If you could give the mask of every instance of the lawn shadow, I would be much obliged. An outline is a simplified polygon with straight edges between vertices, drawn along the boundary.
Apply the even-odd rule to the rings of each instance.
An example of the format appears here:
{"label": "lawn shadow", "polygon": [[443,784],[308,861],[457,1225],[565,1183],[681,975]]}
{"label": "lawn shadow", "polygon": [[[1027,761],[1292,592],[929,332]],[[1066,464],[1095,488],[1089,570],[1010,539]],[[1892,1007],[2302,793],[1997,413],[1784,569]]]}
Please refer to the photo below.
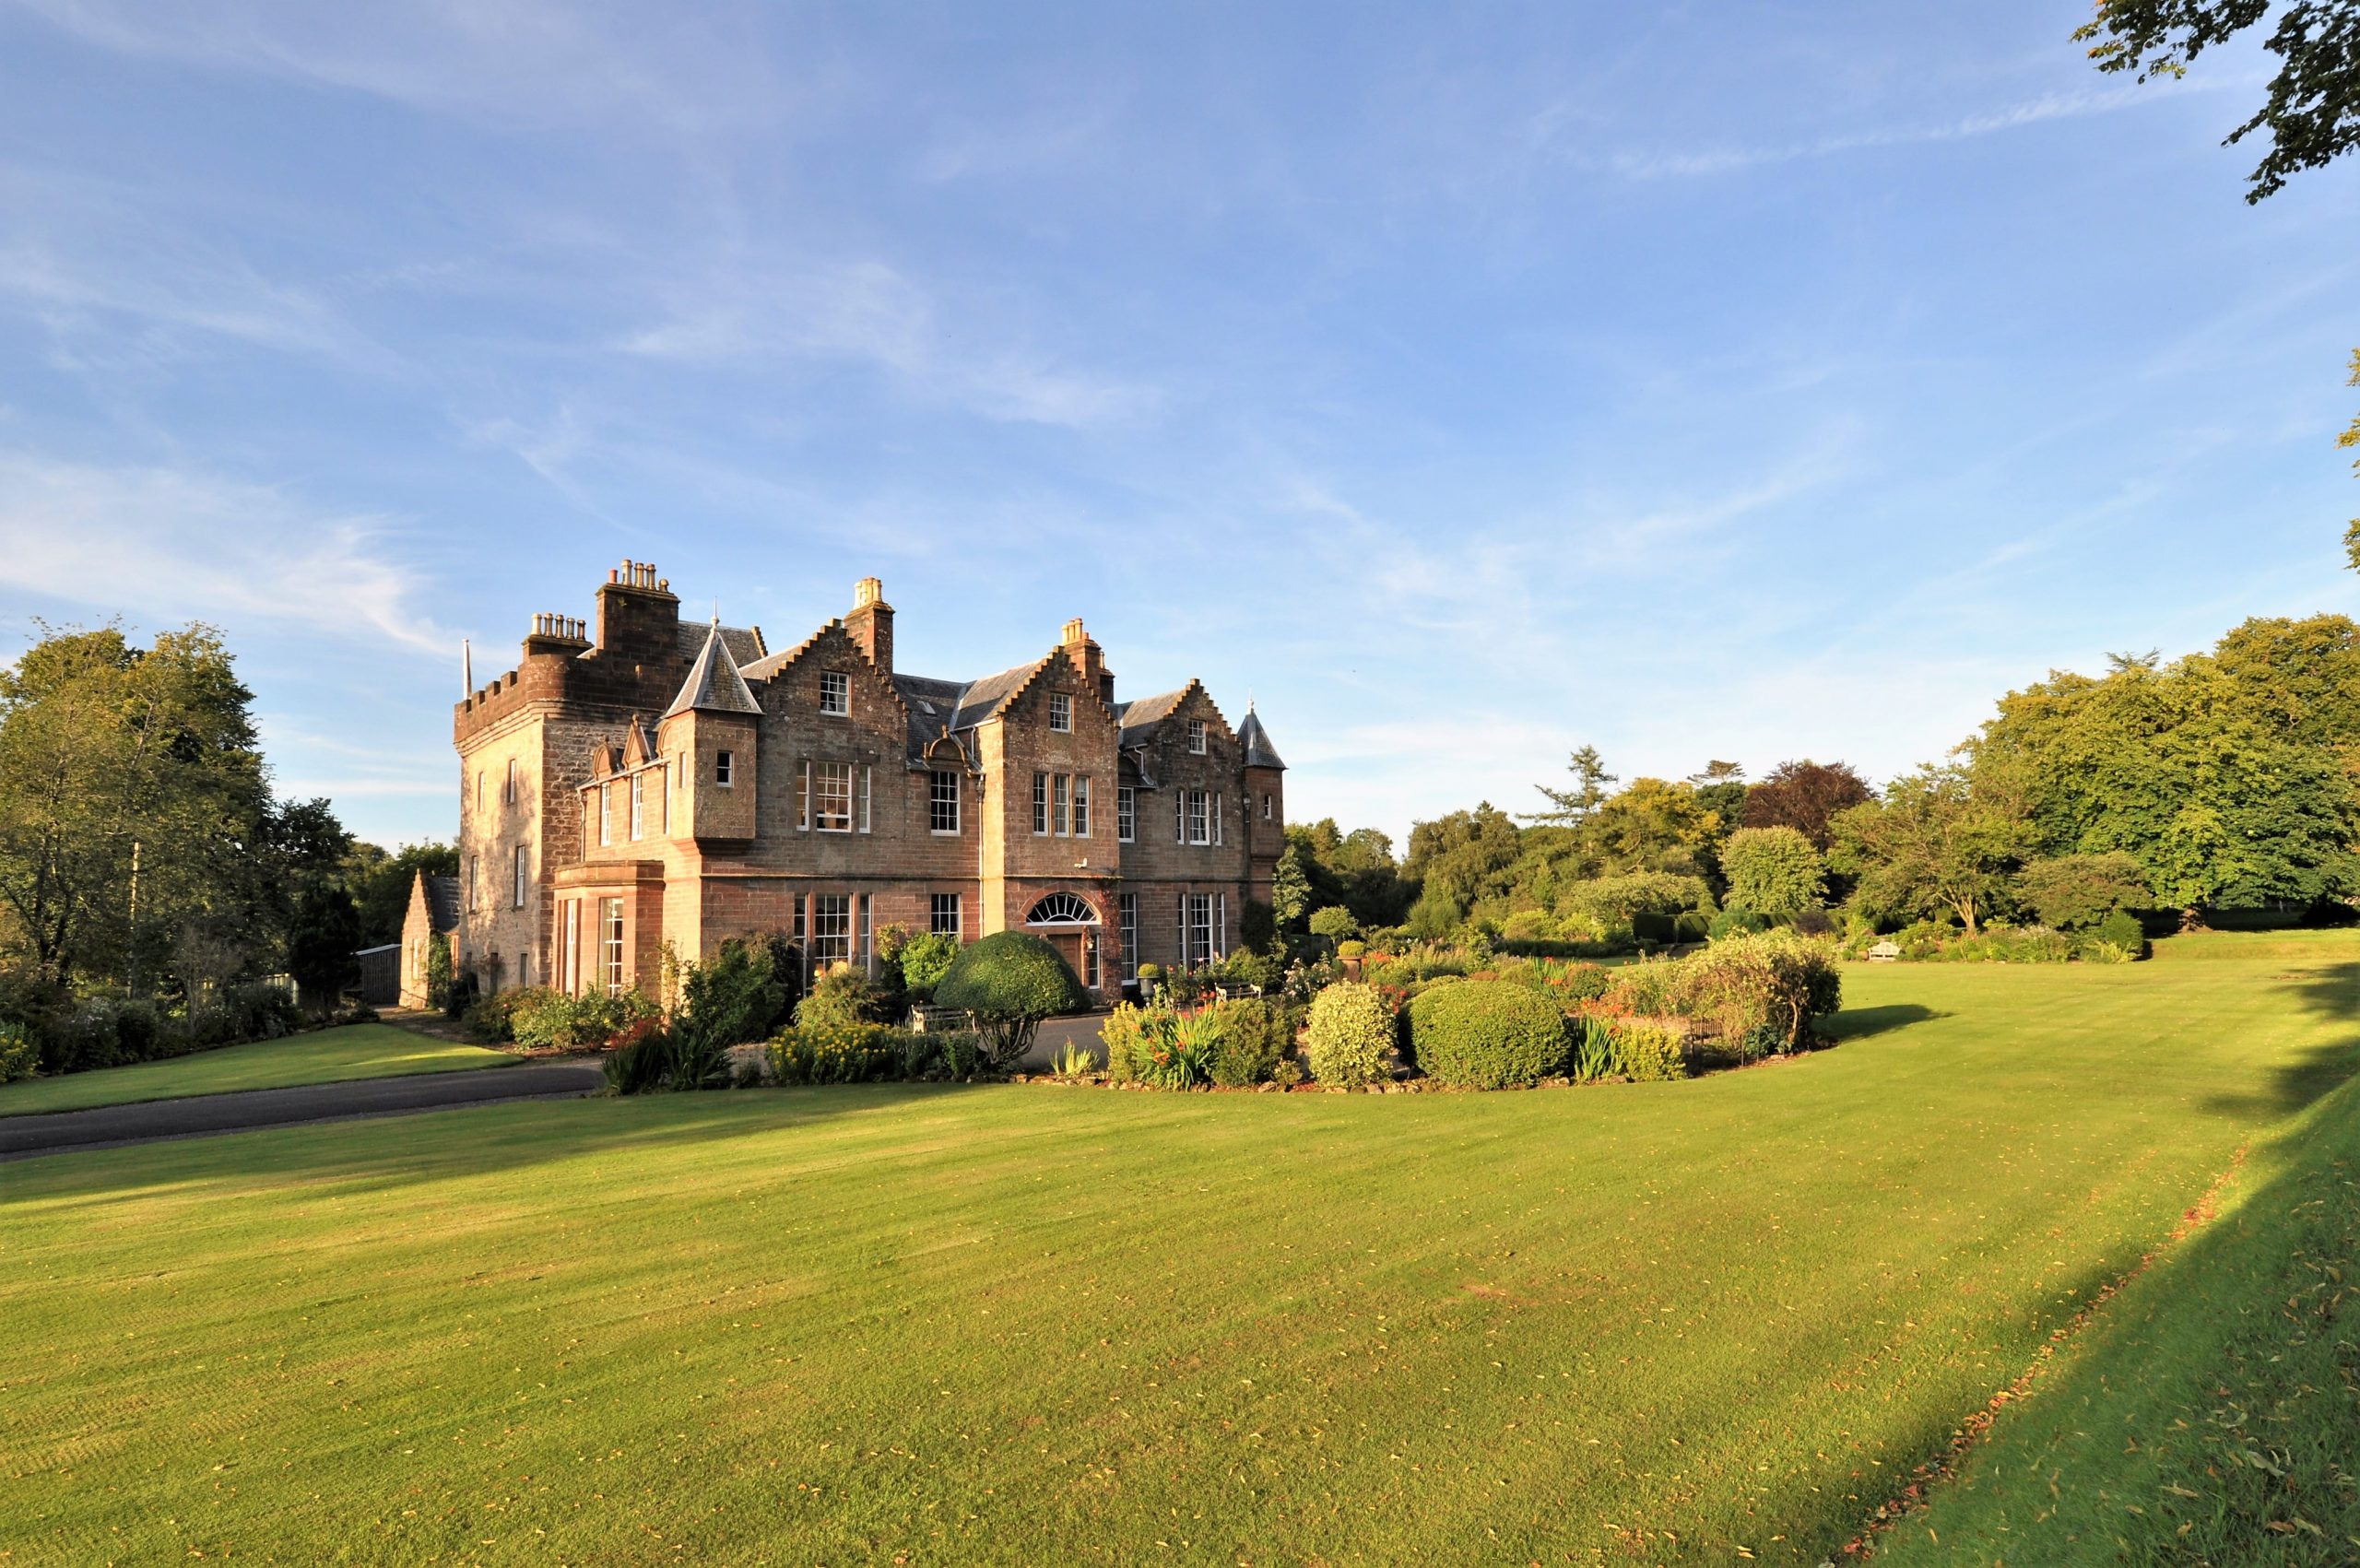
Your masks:
{"label": "lawn shadow", "polygon": [[1823,1027],[1829,1036],[1840,1042],[1865,1038],[1953,1015],[1915,1003],[1899,1003],[1870,1008],[1846,1009],[1826,1020]]}
{"label": "lawn shadow", "polygon": [[[2360,1030],[2303,1049],[2287,1061],[2270,1069],[2263,1081],[2248,1091],[2208,1097],[2203,1108],[2212,1114],[2235,1117],[2275,1117],[2288,1115],[2307,1107],[2360,1073]],[[2282,977],[2304,1008],[2346,1025],[2360,1022],[2360,962],[2346,962]]]}
{"label": "lawn shadow", "polygon": [[[2269,1397],[2315,1394],[2299,1369],[2272,1373],[2282,1356],[2295,1361],[2314,1318],[2280,1308],[2289,1296],[2319,1287],[2317,1256],[2307,1264],[2297,1216],[2329,1209],[2348,1188],[2346,1155],[2360,1112],[2346,1077],[2342,1100],[2262,1150],[2240,1176],[2214,1190],[2223,1206],[2084,1313],[2071,1347],[2000,1408],[1990,1429],[1960,1444],[1964,1411],[1916,1422],[1924,1460],[1939,1460],[1943,1479],[1907,1492],[1905,1532],[1941,1523],[1936,1549],[1911,1536],[1907,1561],[1981,1561],[2004,1548],[2007,1561],[2079,1561],[2038,1556],[2038,1548],[2059,1550],[2080,1523],[2102,1518],[2123,1534],[2121,1561],[2264,1561],[2182,1542],[2189,1519],[2236,1547],[2271,1542],[2287,1496],[2337,1494],[2347,1450],[2338,1421],[2313,1402],[2297,1423]],[[1794,1504],[1828,1539],[1869,1527],[1873,1503],[1847,1518],[1815,1491]],[[2292,1474],[2214,1468],[2222,1447],[2249,1448],[2266,1441]],[[2086,1304],[2118,1280],[2101,1268],[2083,1273],[2071,1297]],[[2262,1421],[2286,1427],[2271,1440],[2254,1436],[2240,1406],[2250,1406]],[[2171,1419],[2210,1410],[2236,1417],[2219,1429]],[[2151,1441],[2123,1445],[2118,1427],[2135,1419]],[[2126,1515],[2107,1494],[2155,1499]],[[2047,1540],[2026,1533],[2053,1517],[2060,1520]],[[1894,1478],[1896,1499],[1919,1476]],[[2284,1561],[2345,1561],[2342,1556],[2289,1556]],[[2233,1383],[2244,1385],[2239,1399],[2222,1405]],[[2204,1496],[2166,1484],[2205,1487]]]}

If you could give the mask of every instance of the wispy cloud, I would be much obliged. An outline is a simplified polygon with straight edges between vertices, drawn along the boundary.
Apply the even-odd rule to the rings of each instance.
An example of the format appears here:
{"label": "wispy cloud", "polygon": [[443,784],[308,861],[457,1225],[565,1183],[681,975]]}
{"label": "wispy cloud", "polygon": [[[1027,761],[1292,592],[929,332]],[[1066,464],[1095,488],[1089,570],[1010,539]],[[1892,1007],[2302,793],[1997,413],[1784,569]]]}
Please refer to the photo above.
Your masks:
{"label": "wispy cloud", "polygon": [[2152,102],[2167,92],[2202,89],[2180,83],[2164,82],[2055,91],[1999,108],[1941,122],[1875,127],[1788,142],[1683,150],[1626,150],[1613,153],[1602,161],[1616,173],[1637,180],[1716,176],[1767,166],[1881,147],[1963,141],[2055,120],[2106,114]]}
{"label": "wispy cloud", "polygon": [[313,288],[267,276],[242,255],[159,216],[162,194],[18,168],[0,171],[0,301],[43,324],[63,363],[158,363],[187,358],[207,340],[232,342],[374,374],[402,370],[402,359],[357,328],[331,300]]}
{"label": "wispy cloud", "polygon": [[508,123],[614,125],[690,133],[770,123],[791,96],[767,52],[682,11],[667,10],[638,27],[623,24],[608,7],[523,0],[431,0],[425,5],[384,6],[321,6],[303,0],[185,0],[162,7],[124,0],[13,0],[59,29],[98,48],[221,70],[242,71],[372,96],[409,107]]}
{"label": "wispy cloud", "polygon": [[1154,389],[1074,370],[1029,347],[976,340],[984,334],[956,329],[931,292],[900,270],[880,261],[865,261],[832,265],[745,267],[682,294],[666,320],[626,336],[622,346],[634,354],[700,366],[783,359],[862,365],[886,373],[918,395],[1001,420],[1087,428],[1136,419],[1158,403]]}
{"label": "wispy cloud", "polygon": [[195,619],[294,623],[336,640],[380,643],[444,657],[457,641],[418,607],[424,584],[389,545],[390,521],[383,516],[324,512],[279,489],[200,473],[157,467],[98,467],[21,454],[0,454],[0,584],[53,599],[157,621]]}

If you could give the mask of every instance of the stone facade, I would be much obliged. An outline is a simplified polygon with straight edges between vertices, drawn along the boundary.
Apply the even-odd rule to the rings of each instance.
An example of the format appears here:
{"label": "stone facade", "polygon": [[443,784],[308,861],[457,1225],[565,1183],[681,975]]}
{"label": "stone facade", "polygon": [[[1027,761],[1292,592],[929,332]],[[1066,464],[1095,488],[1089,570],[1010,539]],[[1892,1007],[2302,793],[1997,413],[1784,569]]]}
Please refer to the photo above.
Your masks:
{"label": "stone facade", "polygon": [[398,973],[395,1000],[404,1007],[423,1008],[430,1005],[428,984],[429,944],[440,941],[452,949],[454,974],[459,971],[460,955],[457,946],[462,903],[461,878],[428,875],[421,871],[415,876],[399,943]]}
{"label": "stone facade", "polygon": [[1142,962],[1201,963],[1237,945],[1247,902],[1267,902],[1284,836],[1283,764],[1254,713],[1233,728],[1198,682],[1155,697],[1119,702],[1101,649],[1076,619],[1041,658],[977,681],[914,677],[893,668],[893,613],[875,578],[857,584],[854,607],[790,649],[772,654],[759,630],[683,624],[668,584],[647,563],[625,562],[599,590],[595,621],[537,614],[517,666],[468,695],[454,715],[461,766],[459,955],[486,988],[541,983],[576,991],[653,981],[664,949],[698,958],[732,935],[788,933],[814,961],[872,964],[877,930],[954,928],[962,940],[1016,926],[1050,938],[1092,990],[1108,995]]}

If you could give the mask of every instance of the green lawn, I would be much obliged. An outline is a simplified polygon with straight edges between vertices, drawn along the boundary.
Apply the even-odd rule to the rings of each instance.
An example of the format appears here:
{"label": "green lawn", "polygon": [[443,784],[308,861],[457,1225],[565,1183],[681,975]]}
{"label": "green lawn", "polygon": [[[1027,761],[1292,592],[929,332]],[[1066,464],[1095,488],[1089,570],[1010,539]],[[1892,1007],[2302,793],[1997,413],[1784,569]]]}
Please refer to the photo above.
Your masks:
{"label": "green lawn", "polygon": [[364,1022],[309,1032],[283,1039],[223,1047],[173,1059],[0,1085],[0,1116],[29,1114],[228,1091],[507,1066],[518,1059],[496,1051],[449,1043],[390,1025]]}
{"label": "green lawn", "polygon": [[[1484,1096],[1158,1096],[1047,1088],[865,1088],[528,1103],[45,1159],[0,1167],[0,1460],[16,1562],[222,1557],[299,1562],[1822,1562],[2099,1289],[2155,1246],[2247,1144],[2255,1179],[2351,1071],[2360,937],[2181,938],[2153,964],[2118,968],[1855,967],[1840,1050],[1698,1082]],[[2106,1561],[2083,1548],[2009,1562]]]}

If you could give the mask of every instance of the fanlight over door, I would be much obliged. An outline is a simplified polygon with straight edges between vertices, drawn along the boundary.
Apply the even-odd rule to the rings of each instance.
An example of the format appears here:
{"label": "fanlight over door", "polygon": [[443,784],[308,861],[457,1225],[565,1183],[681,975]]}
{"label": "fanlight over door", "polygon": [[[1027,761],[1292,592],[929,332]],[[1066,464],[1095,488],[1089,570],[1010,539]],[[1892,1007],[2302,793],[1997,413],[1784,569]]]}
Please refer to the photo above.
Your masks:
{"label": "fanlight over door", "polygon": [[1049,893],[1035,903],[1025,917],[1027,925],[1036,928],[1054,946],[1087,988],[1096,992],[1103,984],[1097,935],[1098,916],[1087,902],[1071,892]]}
{"label": "fanlight over door", "polygon": [[1084,900],[1069,892],[1056,892],[1043,897],[1032,909],[1025,919],[1030,925],[1093,925],[1099,923],[1097,914]]}

